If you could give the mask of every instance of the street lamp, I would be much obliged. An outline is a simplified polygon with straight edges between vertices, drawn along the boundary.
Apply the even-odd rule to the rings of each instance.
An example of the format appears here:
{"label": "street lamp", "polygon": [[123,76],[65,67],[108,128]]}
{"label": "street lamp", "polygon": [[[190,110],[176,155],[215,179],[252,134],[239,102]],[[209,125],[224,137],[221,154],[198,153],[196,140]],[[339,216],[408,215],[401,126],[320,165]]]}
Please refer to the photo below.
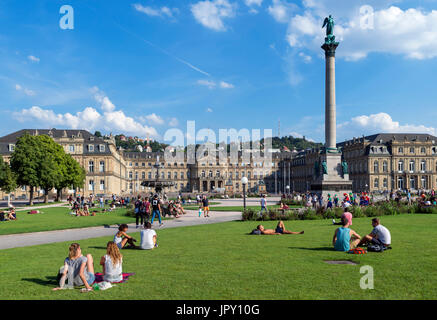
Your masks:
{"label": "street lamp", "polygon": [[241,182],[243,186],[243,191],[244,207],[244,212],[246,209],[246,186],[248,182],[248,178],[246,177],[242,177]]}
{"label": "street lamp", "polygon": [[287,192],[288,195],[290,192],[290,186],[288,185],[286,186]]}

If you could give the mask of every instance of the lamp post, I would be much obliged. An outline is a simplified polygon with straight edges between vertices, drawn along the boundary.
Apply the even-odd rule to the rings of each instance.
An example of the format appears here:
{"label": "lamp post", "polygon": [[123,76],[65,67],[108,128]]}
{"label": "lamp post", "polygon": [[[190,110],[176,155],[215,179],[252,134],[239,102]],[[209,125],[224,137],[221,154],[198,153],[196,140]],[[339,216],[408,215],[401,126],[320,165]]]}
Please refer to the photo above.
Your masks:
{"label": "lamp post", "polygon": [[244,212],[246,209],[246,186],[248,182],[248,178],[244,177],[242,177],[241,182],[243,186],[243,194],[244,208]]}
{"label": "lamp post", "polygon": [[288,184],[286,187],[287,191],[287,195],[289,195],[290,191],[290,187]]}

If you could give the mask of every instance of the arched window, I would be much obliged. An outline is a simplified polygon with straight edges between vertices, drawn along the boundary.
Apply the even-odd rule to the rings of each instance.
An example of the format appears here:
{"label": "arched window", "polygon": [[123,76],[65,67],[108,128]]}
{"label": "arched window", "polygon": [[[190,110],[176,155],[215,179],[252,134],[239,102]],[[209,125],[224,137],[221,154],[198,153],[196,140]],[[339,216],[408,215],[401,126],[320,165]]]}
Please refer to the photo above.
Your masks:
{"label": "arched window", "polygon": [[384,178],[383,181],[383,186],[384,188],[388,188],[388,182],[387,178]]}
{"label": "arched window", "polygon": [[426,151],[425,147],[422,147],[421,149],[421,153],[424,154],[426,153]]}
{"label": "arched window", "polygon": [[375,178],[374,183],[374,188],[377,188],[378,190],[379,186],[379,179],[377,178]]}
{"label": "arched window", "polygon": [[388,172],[388,163],[389,162],[385,161],[383,163],[383,172]]}

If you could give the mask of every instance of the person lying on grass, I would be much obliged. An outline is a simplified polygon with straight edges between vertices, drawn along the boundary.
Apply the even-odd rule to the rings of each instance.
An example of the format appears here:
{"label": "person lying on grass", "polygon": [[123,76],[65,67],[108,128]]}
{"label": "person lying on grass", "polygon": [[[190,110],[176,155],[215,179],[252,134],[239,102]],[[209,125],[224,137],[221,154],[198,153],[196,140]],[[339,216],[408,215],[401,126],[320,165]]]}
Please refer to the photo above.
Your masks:
{"label": "person lying on grass", "polygon": [[359,243],[359,247],[369,243],[380,245],[387,247],[390,247],[391,241],[391,236],[390,232],[387,228],[380,224],[380,219],[378,218],[374,218],[373,217],[372,222],[373,229],[371,233],[363,237]]}
{"label": "person lying on grass", "polygon": [[100,263],[103,269],[103,280],[110,282],[120,282],[123,280],[122,271],[122,262],[123,258],[117,246],[112,240],[107,243],[107,250],[106,255],[101,257]]}
{"label": "person lying on grass", "polygon": [[298,232],[294,232],[287,230],[286,229],[284,224],[283,221],[279,221],[275,230],[271,229],[265,229],[263,225],[258,225],[257,228],[263,235],[271,235],[290,234],[304,234],[304,231]]}
{"label": "person lying on grass", "polygon": [[360,236],[353,230],[349,228],[350,224],[349,220],[343,216],[341,219],[342,223],[342,227],[336,229],[333,238],[333,246],[336,251],[342,251],[346,252],[357,247],[357,246],[360,241]]}
{"label": "person lying on grass", "polygon": [[127,224],[121,224],[119,227],[119,231],[115,234],[114,238],[114,242],[117,246],[120,249],[124,248],[127,243],[130,245],[125,248],[136,248],[136,247],[134,243],[137,240],[127,234],[128,226]]}
{"label": "person lying on grass", "polygon": [[95,279],[93,263],[93,257],[89,254],[83,257],[79,243],[72,243],[69,248],[69,256],[65,259],[62,274],[59,283],[59,287],[53,289],[54,291],[64,289],[65,282],[68,278],[67,282],[69,287],[80,286],[86,285],[84,291],[92,291],[91,285],[94,283]]}

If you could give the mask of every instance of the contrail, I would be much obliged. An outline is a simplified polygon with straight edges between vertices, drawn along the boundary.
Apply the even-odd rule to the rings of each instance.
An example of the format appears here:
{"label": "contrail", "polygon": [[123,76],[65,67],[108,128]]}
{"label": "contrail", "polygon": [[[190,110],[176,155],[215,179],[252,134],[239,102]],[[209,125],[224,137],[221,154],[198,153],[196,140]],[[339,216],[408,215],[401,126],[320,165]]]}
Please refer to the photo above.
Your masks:
{"label": "contrail", "polygon": [[[193,70],[210,77],[211,75],[205,71],[204,71],[190,63],[174,55],[166,50],[151,42],[143,38],[139,35],[127,29],[118,23],[115,19],[111,17],[112,22],[122,30],[127,33],[139,39],[149,45],[155,48],[159,51],[172,58],[184,64]],[[87,6],[87,7],[95,12],[97,12],[95,9],[83,3],[83,5]],[[98,13],[101,14],[101,12]]]}

